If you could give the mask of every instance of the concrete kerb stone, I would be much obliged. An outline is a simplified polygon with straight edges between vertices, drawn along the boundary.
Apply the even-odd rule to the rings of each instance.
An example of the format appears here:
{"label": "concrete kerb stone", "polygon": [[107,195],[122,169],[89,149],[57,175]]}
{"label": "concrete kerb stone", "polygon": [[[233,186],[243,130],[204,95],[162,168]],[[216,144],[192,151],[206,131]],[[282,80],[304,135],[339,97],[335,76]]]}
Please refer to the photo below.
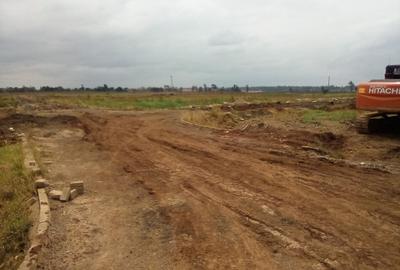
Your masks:
{"label": "concrete kerb stone", "polygon": [[36,189],[45,188],[49,186],[49,184],[47,180],[42,178],[35,180],[35,187]]}
{"label": "concrete kerb stone", "polygon": [[70,200],[74,200],[79,194],[78,190],[76,189],[72,189],[70,193]]}
{"label": "concrete kerb stone", "polygon": [[63,187],[61,198],[60,196],[60,201],[62,202],[66,202],[70,200],[71,188],[69,187],[65,187],[64,189]]}
{"label": "concrete kerb stone", "polygon": [[49,193],[50,200],[51,199],[56,200],[60,200],[61,194],[62,196],[62,191],[58,190],[51,190]]}
{"label": "concrete kerb stone", "polygon": [[73,181],[75,182],[71,182],[70,185],[71,190],[75,189],[78,193],[79,195],[83,195],[84,193],[84,182],[82,181]]}
{"label": "concrete kerb stone", "polygon": [[36,190],[38,191],[37,192],[38,196],[41,209],[39,210],[42,210],[42,205],[49,205],[49,202],[45,188],[40,188]]}
{"label": "concrete kerb stone", "polygon": [[[37,228],[36,234],[32,242],[27,254],[25,256],[24,260],[21,264],[18,269],[21,270],[36,270],[38,257],[43,246],[48,244],[48,231],[50,224],[50,207],[48,198],[45,187],[49,186],[48,185],[47,181],[43,179],[38,179],[43,181],[35,182],[35,187],[37,187],[37,191],[39,206],[39,220]],[[22,136],[22,142],[24,155],[25,159],[24,162],[26,167],[32,171],[33,175],[37,176],[41,175],[40,168],[36,164],[33,157],[33,154],[27,145],[27,141],[25,137],[26,136]]]}

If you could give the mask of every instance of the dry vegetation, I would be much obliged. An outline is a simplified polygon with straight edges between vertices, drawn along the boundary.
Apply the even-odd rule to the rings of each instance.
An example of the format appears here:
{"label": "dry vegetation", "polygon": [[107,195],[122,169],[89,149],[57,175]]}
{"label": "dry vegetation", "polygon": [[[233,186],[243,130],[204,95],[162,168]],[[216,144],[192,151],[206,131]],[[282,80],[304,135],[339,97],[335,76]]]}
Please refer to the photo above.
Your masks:
{"label": "dry vegetation", "polygon": [[27,244],[27,237],[31,222],[29,216],[29,205],[27,201],[32,195],[32,181],[30,176],[25,170],[23,164],[23,157],[21,144],[11,144],[0,147],[0,219],[1,223],[0,230],[0,269],[13,269],[22,258],[23,253]]}
{"label": "dry vegetation", "polygon": [[267,123],[271,121],[285,123],[301,123],[309,125],[318,125],[318,126],[343,124],[345,125],[352,124],[356,118],[358,112],[354,109],[346,108],[341,108],[332,110],[328,110],[304,108],[280,108],[282,109],[270,108],[253,110],[247,111],[227,110],[222,110],[220,106],[214,106],[208,110],[198,110],[184,111],[182,114],[182,120],[194,124],[201,126],[219,129],[232,129],[238,127],[244,127],[248,122],[253,124],[258,123]]}

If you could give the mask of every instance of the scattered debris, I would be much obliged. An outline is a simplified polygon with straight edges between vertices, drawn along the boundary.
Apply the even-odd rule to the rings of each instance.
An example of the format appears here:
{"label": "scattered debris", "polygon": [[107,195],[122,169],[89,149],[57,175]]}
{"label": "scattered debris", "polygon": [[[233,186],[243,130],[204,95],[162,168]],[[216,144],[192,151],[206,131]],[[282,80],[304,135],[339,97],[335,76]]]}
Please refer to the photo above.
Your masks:
{"label": "scattered debris", "polygon": [[327,155],[328,153],[325,151],[319,148],[314,147],[310,146],[302,146],[301,148],[304,150],[308,151],[312,151],[319,154],[323,155]]}
{"label": "scattered debris", "polygon": [[334,158],[327,155],[319,155],[315,153],[311,155],[317,158],[317,159],[321,161],[325,161],[334,164],[340,164],[352,167],[375,170],[378,171],[386,173],[391,173],[390,169],[385,166],[381,164],[362,162],[350,161],[350,160]]}
{"label": "scattered debris", "polygon": [[84,194],[84,185],[83,181],[74,181],[76,182],[71,182],[69,187],[65,187],[62,191],[60,190],[56,190],[54,189],[49,192],[49,197],[54,200],[59,200],[63,202],[66,202],[74,199],[80,195]]}

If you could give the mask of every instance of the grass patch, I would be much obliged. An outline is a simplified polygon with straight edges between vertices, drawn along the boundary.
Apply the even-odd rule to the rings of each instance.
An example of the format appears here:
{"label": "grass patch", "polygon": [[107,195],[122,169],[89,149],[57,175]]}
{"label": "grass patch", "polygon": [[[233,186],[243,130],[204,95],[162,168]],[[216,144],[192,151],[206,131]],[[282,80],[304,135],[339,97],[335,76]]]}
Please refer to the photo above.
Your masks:
{"label": "grass patch", "polygon": [[184,107],[189,105],[189,103],[188,102],[184,100],[179,98],[175,99],[170,99],[162,97],[154,99],[140,99],[135,101],[134,103],[134,107],[138,109],[175,109]]}
{"label": "grass patch", "polygon": [[356,110],[337,110],[333,111],[313,110],[307,110],[303,113],[302,118],[302,122],[305,123],[319,123],[322,121],[329,121],[342,122],[355,120],[357,115],[356,114]]}
{"label": "grass patch", "polygon": [[1,95],[0,98],[0,108],[16,107],[18,102],[16,98],[14,96],[8,95]]}
{"label": "grass patch", "polygon": [[14,269],[22,259],[23,255],[18,261],[14,259],[15,256],[23,253],[28,241],[28,233],[31,223],[29,216],[29,208],[27,201],[31,196],[33,191],[32,180],[31,176],[24,170],[22,148],[21,144],[13,144],[0,147],[0,237],[0,269]]}

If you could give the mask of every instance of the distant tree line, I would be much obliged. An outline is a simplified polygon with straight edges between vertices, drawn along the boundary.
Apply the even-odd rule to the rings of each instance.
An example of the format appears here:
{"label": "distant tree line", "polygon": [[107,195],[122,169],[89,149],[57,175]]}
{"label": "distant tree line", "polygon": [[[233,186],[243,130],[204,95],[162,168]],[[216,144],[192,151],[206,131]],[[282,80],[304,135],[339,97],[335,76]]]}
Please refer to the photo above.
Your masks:
{"label": "distant tree line", "polygon": [[231,87],[223,87],[219,88],[216,84],[211,84],[211,87],[207,86],[207,84],[203,84],[203,86],[192,86],[191,90],[193,91],[191,92],[214,92],[218,91],[223,92],[240,92],[242,91],[240,87],[239,86],[235,84]]}
{"label": "distant tree line", "polygon": [[210,92],[214,91],[231,92],[247,92],[245,93],[252,92],[296,92],[300,93],[315,92],[320,92],[324,93],[333,92],[344,92],[355,91],[355,86],[353,82],[349,82],[348,86],[337,86],[333,85],[329,86],[253,86],[251,87],[248,85],[240,87],[235,84],[231,87],[223,87],[219,88],[213,83],[210,88],[205,84],[199,87],[197,86],[192,86],[191,92]]}
{"label": "distant tree line", "polygon": [[39,88],[33,87],[33,86],[11,87],[0,88],[0,92],[52,92],[73,91],[91,91],[112,92],[124,92],[128,91],[128,88],[118,87],[110,87],[106,84],[102,85],[104,86],[100,86],[93,88],[84,87],[82,84],[80,88],[65,88],[61,86],[55,86],[57,87],[49,86],[43,86]]}
{"label": "distant tree line", "polygon": [[251,91],[273,92],[300,92],[304,93],[311,92],[321,92],[325,93],[332,92],[348,92],[356,90],[354,84],[351,85],[341,86],[329,85],[331,86],[263,86],[249,87],[250,92]]}
{"label": "distant tree line", "polygon": [[10,87],[0,88],[0,92],[51,92],[74,91],[81,91],[114,92],[140,91],[147,92],[180,92],[184,91],[201,92],[279,92],[301,92],[305,93],[310,92],[320,92],[324,93],[333,92],[349,92],[355,91],[356,85],[351,81],[345,86],[337,86],[333,85],[329,86],[255,86],[249,87],[248,85],[240,87],[236,83],[231,87],[219,87],[215,84],[198,86],[195,85],[190,88],[185,89],[181,87],[179,88],[166,85],[163,87],[144,87],[136,89],[130,89],[122,87],[111,87],[106,84],[92,88],[85,87],[82,85],[78,88],[65,88],[61,86],[44,86],[37,88],[32,86]]}

